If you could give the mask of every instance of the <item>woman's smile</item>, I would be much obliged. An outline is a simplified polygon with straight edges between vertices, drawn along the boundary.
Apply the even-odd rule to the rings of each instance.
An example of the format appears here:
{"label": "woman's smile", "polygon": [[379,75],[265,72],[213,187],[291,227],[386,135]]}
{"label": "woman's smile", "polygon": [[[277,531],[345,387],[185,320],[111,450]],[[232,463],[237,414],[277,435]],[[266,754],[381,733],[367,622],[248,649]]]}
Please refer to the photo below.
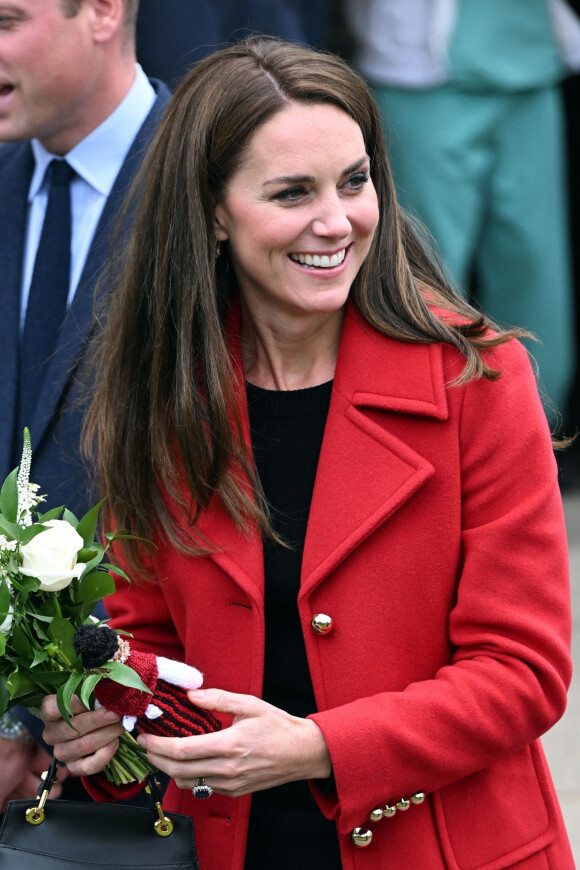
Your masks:
{"label": "woman's smile", "polygon": [[347,248],[343,248],[339,251],[334,253],[302,253],[290,254],[290,259],[310,269],[321,269],[325,270],[334,268],[341,265],[344,262]]}

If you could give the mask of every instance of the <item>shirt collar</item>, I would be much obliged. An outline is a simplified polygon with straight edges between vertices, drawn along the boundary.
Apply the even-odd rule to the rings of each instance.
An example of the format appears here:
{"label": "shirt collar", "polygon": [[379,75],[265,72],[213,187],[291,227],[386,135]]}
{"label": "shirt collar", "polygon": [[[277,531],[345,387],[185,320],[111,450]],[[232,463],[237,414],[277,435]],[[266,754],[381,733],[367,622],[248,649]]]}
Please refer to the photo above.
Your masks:
{"label": "shirt collar", "polygon": [[[156,99],[156,94],[147,77],[137,63],[135,80],[129,92],[116,109],[101,124],[66,154],[66,159],[84,181],[105,197],[109,195],[124,160],[138,132]],[[31,145],[35,160],[35,167],[29,191],[29,204],[34,199],[42,186],[48,164],[55,156],[44,147],[39,140],[33,138]]]}

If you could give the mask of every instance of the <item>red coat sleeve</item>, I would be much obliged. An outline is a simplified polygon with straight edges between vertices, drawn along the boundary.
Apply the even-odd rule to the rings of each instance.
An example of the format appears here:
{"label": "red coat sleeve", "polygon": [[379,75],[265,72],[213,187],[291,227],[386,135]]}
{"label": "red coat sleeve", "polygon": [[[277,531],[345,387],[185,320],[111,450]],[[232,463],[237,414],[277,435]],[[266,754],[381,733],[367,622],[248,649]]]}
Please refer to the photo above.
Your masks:
{"label": "red coat sleeve", "polygon": [[[180,661],[185,661],[183,647],[180,642],[163,593],[163,582],[134,580],[130,584],[116,576],[117,592],[106,599],[106,608],[110,618],[110,627],[128,632],[135,636],[131,641],[132,648],[144,652],[150,652]],[[83,778],[83,782],[89,794],[97,801],[112,801],[131,798],[140,792],[144,784],[136,783],[118,787],[108,781],[102,773],[94,776]],[[115,561],[130,577],[131,575],[119,552],[115,552]]]}

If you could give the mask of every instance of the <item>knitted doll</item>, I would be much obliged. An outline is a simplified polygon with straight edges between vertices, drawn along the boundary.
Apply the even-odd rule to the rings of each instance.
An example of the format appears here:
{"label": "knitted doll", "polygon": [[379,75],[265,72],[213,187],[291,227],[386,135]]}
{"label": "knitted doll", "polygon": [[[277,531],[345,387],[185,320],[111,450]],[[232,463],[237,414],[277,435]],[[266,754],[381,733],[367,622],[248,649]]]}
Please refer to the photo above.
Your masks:
{"label": "knitted doll", "polygon": [[76,630],[73,639],[75,651],[82,657],[83,666],[88,669],[100,668],[109,660],[120,662],[133,668],[153,694],[125,686],[106,678],[100,680],[95,689],[95,696],[99,705],[123,716],[123,725],[127,731],[132,731],[136,725],[140,731],[164,736],[181,737],[212,732],[221,729],[221,723],[211,712],[199,709],[189,701],[185,691],[201,687],[203,680],[202,674],[194,667],[156,655],[132,650],[128,642],[106,625],[83,625]]}

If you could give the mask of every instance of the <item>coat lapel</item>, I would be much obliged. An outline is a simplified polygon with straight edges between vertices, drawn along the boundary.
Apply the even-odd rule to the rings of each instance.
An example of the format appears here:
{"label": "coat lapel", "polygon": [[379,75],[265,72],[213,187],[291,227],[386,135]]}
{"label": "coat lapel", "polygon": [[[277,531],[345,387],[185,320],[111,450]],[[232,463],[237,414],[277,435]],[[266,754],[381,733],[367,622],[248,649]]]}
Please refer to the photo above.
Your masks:
{"label": "coat lapel", "polygon": [[10,470],[16,406],[16,395],[18,387],[19,324],[23,255],[23,248],[26,230],[28,193],[34,162],[29,145],[4,145],[0,157],[2,163],[0,181],[0,243],[1,257],[0,282],[0,347],[2,351],[2,373],[0,379],[0,475]]}
{"label": "coat lapel", "polygon": [[[373,419],[368,411],[381,411],[446,420],[448,412],[441,345],[411,344],[389,339],[373,330],[353,307],[348,308],[343,329],[331,401],[317,472],[304,549],[300,598],[306,596],[345,558],[409,499],[435,473],[431,463]],[[261,540],[254,528],[243,534],[235,529],[218,499],[214,500],[200,519],[197,527],[216,547],[209,557],[261,608],[263,601],[264,575]],[[239,310],[235,304],[227,327],[235,364],[243,385],[243,372],[239,350]],[[245,434],[249,444],[247,411],[243,393],[240,403]]]}
{"label": "coat lapel", "polygon": [[219,500],[215,499],[198,522],[198,530],[212,542],[214,548],[207,557],[212,561],[232,579],[235,584],[243,590],[259,612],[263,609],[264,589],[264,571],[262,541],[255,527],[252,527],[245,532],[236,528],[221,506]]}
{"label": "coat lapel", "polygon": [[319,461],[303,555],[301,597],[306,595],[358,546],[408,500],[435,473],[431,463],[383,426],[373,420],[370,411],[384,411],[446,419],[448,414],[441,346],[395,341],[377,334],[351,306],[348,311],[343,329],[332,398]]}
{"label": "coat lapel", "polygon": [[95,289],[100,274],[107,262],[117,219],[125,196],[157,127],[170,97],[168,89],[160,83],[154,81],[158,96],[129,151],[106,202],[90,248],[74,299],[59,335],[55,352],[47,370],[42,396],[37,407],[32,430],[35,434],[35,442],[39,443],[54,415],[70,380],[82,356],[83,349],[90,337],[93,325],[93,308]]}

